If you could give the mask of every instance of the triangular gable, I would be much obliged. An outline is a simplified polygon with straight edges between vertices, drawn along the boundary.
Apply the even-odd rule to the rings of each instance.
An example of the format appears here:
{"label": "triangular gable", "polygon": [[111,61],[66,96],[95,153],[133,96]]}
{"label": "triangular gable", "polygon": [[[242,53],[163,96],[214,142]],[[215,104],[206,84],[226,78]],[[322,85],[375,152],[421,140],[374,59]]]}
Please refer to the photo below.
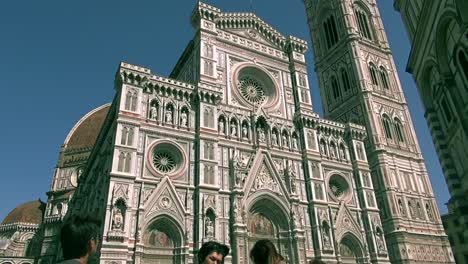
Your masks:
{"label": "triangular gable", "polygon": [[253,161],[244,186],[245,199],[251,195],[258,192],[266,191],[270,193],[272,192],[281,197],[287,200],[289,199],[289,195],[285,186],[279,174],[274,165],[273,161],[266,151],[258,151]]}
{"label": "triangular gable", "polygon": [[182,202],[177,194],[176,190],[173,184],[168,176],[163,178],[163,179],[144,204],[145,209],[145,218],[150,215],[156,213],[166,213],[171,215],[180,220],[183,220],[185,216],[185,208]]}
{"label": "triangular gable", "polygon": [[271,26],[255,15],[251,13],[222,13],[216,20],[219,28],[234,33],[243,37],[257,41],[282,50],[285,48],[287,40],[285,36],[284,36]]}
{"label": "triangular gable", "polygon": [[251,40],[256,41],[265,45],[267,45],[271,47],[278,48],[275,44],[263,36],[259,31],[254,28],[250,27],[251,28],[241,28],[229,29],[225,29],[226,31]]}
{"label": "triangular gable", "polygon": [[336,229],[335,236],[337,241],[340,241],[343,236],[346,232],[350,232],[358,238],[362,243],[361,229],[359,225],[356,221],[352,215],[350,211],[344,203],[341,203],[341,204],[340,208],[336,217],[335,224]]}

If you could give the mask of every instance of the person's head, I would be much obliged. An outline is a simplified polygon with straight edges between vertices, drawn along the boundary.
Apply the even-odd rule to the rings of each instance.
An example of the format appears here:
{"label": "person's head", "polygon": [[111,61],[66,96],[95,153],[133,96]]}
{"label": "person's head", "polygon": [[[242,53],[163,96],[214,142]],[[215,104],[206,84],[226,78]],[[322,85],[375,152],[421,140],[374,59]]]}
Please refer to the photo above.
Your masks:
{"label": "person's head", "polygon": [[250,253],[250,257],[255,264],[275,264],[279,263],[285,259],[277,252],[277,251],[273,243],[269,240],[264,239],[266,240],[260,240],[256,242],[252,249]]}
{"label": "person's head", "polygon": [[100,239],[99,232],[100,221],[89,217],[74,216],[63,224],[60,235],[63,257],[65,260],[79,258],[91,255],[95,253],[98,245],[98,240]]}
{"label": "person's head", "polygon": [[198,262],[201,264],[219,264],[224,263],[224,259],[226,255],[228,255],[230,250],[228,246],[219,243],[214,241],[210,241],[203,244],[198,253]]}

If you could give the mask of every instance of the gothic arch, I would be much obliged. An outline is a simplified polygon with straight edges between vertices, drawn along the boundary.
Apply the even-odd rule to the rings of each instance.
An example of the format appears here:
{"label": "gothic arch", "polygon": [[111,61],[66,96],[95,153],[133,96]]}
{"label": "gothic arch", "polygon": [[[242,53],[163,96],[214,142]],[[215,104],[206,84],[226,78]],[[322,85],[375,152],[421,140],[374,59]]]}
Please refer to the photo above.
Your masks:
{"label": "gothic arch", "polygon": [[340,263],[347,264],[363,263],[364,256],[364,246],[360,239],[357,238],[353,233],[347,232],[342,237],[338,246],[341,257],[342,262]]}
{"label": "gothic arch", "polygon": [[452,52],[447,49],[447,35],[448,31],[447,30],[452,23],[454,23],[458,25],[457,20],[457,16],[454,10],[448,10],[440,16],[436,29],[435,46],[438,69],[440,73],[444,76],[451,78],[454,77],[450,69],[450,59]]}
{"label": "gothic arch", "polygon": [[165,261],[160,263],[185,263],[184,257],[185,253],[184,244],[184,233],[182,227],[177,220],[166,214],[161,214],[148,222],[144,229],[142,241],[144,245],[141,263],[146,264],[156,260]]}

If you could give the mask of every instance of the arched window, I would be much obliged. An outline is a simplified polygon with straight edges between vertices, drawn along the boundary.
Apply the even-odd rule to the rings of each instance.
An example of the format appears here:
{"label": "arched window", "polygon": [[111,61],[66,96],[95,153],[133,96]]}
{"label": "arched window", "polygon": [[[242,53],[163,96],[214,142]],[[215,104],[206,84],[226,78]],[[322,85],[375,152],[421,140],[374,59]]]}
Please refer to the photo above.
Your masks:
{"label": "arched window", "polygon": [[341,69],[341,76],[342,82],[344,89],[345,92],[349,91],[351,88],[348,72],[345,69]]}
{"label": "arched window", "polygon": [[388,116],[384,114],[382,117],[382,122],[386,138],[391,139],[392,139],[392,135],[391,131],[390,120]]}
{"label": "arched window", "polygon": [[121,145],[125,145],[127,141],[127,139],[128,129],[125,127],[123,127],[121,133]]}
{"label": "arched window", "polygon": [[369,24],[368,17],[365,11],[360,8],[356,6],[355,9],[355,14],[359,30],[361,34],[361,36],[367,39],[371,40],[373,39],[372,36],[371,29]]}
{"label": "arched window", "polygon": [[404,142],[404,136],[403,129],[401,121],[397,118],[395,118],[394,121],[394,126],[397,137],[399,142]]}
{"label": "arched window", "polygon": [[118,166],[117,170],[120,171],[124,171],[124,167],[125,153],[123,152],[122,151],[119,155],[118,162]]}
{"label": "arched window", "polygon": [[380,77],[383,88],[388,89],[390,88],[389,83],[388,76],[386,71],[384,67],[381,66],[380,69]]}
{"label": "arched window", "polygon": [[333,94],[333,96],[335,100],[341,97],[341,93],[339,84],[336,78],[333,76],[330,81],[331,83]]}
{"label": "arched window", "polygon": [[372,63],[370,63],[368,67],[369,67],[369,71],[371,78],[373,86],[374,85],[378,85],[378,81],[377,77],[376,68],[374,64]]}
{"label": "arched window", "polygon": [[330,48],[335,45],[338,41],[338,33],[335,20],[333,15],[329,17],[328,17],[323,24],[327,47]]}
{"label": "arched window", "polygon": [[460,50],[458,54],[458,60],[460,64],[462,71],[466,80],[468,81],[468,59],[466,53],[462,50]]}
{"label": "arched window", "polygon": [[131,153],[127,153],[125,159],[125,163],[124,172],[130,172],[131,162]]}

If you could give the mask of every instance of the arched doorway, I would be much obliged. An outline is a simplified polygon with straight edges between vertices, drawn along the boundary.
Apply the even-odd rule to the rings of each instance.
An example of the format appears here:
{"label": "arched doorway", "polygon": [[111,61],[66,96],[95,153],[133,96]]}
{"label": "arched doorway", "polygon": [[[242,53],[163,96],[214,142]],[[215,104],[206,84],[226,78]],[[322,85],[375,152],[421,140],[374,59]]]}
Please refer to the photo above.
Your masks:
{"label": "arched doorway", "polygon": [[263,239],[270,239],[275,245],[280,254],[288,260],[292,260],[292,244],[293,242],[290,236],[289,214],[286,214],[271,197],[265,196],[258,200],[250,208],[249,212],[248,225],[247,227],[249,236],[248,239],[248,244],[249,253],[256,241]]}
{"label": "arched doorway", "polygon": [[364,263],[363,257],[363,253],[361,245],[358,239],[353,235],[348,233],[343,236],[339,245],[339,252],[341,256],[341,260],[343,264],[349,264]]}
{"label": "arched doorway", "polygon": [[143,235],[144,247],[144,252],[141,263],[144,264],[180,264],[184,263],[183,238],[181,229],[177,223],[170,216],[157,216],[147,227]]}

